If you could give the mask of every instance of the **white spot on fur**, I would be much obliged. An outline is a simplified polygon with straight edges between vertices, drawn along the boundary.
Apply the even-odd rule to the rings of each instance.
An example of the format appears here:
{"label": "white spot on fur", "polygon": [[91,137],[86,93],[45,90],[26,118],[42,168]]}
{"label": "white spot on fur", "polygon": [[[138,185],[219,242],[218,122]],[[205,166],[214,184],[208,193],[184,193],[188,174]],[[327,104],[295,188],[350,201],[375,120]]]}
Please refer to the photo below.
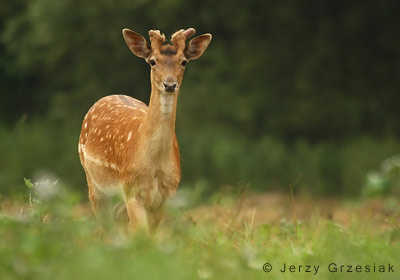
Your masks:
{"label": "white spot on fur", "polygon": [[134,131],[130,131],[128,135],[127,140],[128,141],[131,139],[132,133]]}
{"label": "white spot on fur", "polygon": [[79,143],[78,148],[79,153],[84,152],[85,146],[84,144],[80,144]]}
{"label": "white spot on fur", "polygon": [[120,170],[116,164],[112,163],[111,162],[110,167],[115,170]]}
{"label": "white spot on fur", "polygon": [[81,148],[81,150],[83,153],[85,161],[88,160],[100,166],[111,168],[111,169],[119,171],[119,169],[117,165],[113,163],[109,163],[100,159],[93,157],[86,152],[84,145],[82,145]]}
{"label": "white spot on fur", "polygon": [[87,126],[87,122],[86,121],[84,127],[86,130]]}
{"label": "white spot on fur", "polygon": [[103,142],[104,140],[103,136],[100,140],[100,142]]}

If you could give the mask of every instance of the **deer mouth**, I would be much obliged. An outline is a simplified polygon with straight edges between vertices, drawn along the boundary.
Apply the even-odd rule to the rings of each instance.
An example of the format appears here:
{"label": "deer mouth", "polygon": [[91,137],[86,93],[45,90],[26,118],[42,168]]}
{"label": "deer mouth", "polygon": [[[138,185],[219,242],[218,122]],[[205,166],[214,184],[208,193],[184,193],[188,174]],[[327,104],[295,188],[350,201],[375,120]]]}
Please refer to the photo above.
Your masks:
{"label": "deer mouth", "polygon": [[178,90],[176,89],[172,90],[168,90],[164,89],[160,91],[162,92],[161,93],[166,96],[174,95]]}
{"label": "deer mouth", "polygon": [[173,89],[169,88],[165,88],[164,91],[164,92],[168,93],[172,93],[176,91],[176,90],[174,87]]}

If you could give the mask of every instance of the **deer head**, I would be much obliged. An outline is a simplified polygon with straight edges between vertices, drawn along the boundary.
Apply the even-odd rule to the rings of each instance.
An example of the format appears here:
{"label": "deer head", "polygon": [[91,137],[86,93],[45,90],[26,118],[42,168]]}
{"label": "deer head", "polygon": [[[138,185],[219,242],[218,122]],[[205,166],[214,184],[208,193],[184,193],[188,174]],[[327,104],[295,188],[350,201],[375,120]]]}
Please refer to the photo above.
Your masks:
{"label": "deer head", "polygon": [[138,57],[144,58],[151,67],[151,80],[153,88],[164,94],[172,94],[179,91],[181,85],[186,64],[190,61],[200,57],[206,49],[212,38],[211,34],[204,34],[194,38],[186,45],[187,38],[193,36],[195,31],[192,27],[186,30],[182,29],[174,33],[171,37],[171,43],[166,42],[165,35],[156,30],[149,30],[150,41],[150,45],[143,36],[129,29],[123,29],[123,35],[126,42],[132,53]]}

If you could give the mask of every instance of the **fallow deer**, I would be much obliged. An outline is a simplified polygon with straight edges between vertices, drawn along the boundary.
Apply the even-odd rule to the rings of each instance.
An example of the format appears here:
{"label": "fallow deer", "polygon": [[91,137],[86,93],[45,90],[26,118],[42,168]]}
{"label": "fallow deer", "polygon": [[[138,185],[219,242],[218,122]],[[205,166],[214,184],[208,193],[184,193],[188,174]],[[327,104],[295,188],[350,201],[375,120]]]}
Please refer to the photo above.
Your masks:
{"label": "fallow deer", "polygon": [[155,230],[164,214],[166,199],[176,192],[180,179],[180,163],[179,150],[175,130],[175,124],[177,100],[187,62],[199,58],[207,48],[212,38],[211,34],[204,34],[193,39],[186,45],[186,39],[196,33],[193,28],[176,31],[171,37],[171,43],[165,41],[165,35],[156,30],[149,30],[150,45],[143,36],[129,29],[123,29],[123,36],[131,52],[138,57],[144,58],[151,68],[151,95],[148,107],[140,101],[126,95],[110,95],[99,100],[95,103],[84,117],[78,147],[80,160],[86,174],[90,201],[96,217],[104,225],[113,218],[109,204],[109,195],[118,194],[125,204],[129,221],[130,228],[144,228],[149,231]]}

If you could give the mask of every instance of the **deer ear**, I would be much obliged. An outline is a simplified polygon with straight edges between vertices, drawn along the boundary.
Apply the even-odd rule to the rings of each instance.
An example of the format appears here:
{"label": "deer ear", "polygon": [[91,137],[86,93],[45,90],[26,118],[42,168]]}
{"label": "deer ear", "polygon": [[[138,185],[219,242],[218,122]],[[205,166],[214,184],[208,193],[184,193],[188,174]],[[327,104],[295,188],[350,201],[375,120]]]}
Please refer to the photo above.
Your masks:
{"label": "deer ear", "polygon": [[151,48],[144,37],[137,33],[129,29],[124,29],[122,30],[123,36],[129,48],[132,52],[135,55],[142,58],[148,58],[150,54],[151,50]]}
{"label": "deer ear", "polygon": [[209,34],[203,34],[190,40],[184,51],[185,55],[188,60],[193,60],[199,58],[204,52],[208,46],[211,41],[213,35]]}

